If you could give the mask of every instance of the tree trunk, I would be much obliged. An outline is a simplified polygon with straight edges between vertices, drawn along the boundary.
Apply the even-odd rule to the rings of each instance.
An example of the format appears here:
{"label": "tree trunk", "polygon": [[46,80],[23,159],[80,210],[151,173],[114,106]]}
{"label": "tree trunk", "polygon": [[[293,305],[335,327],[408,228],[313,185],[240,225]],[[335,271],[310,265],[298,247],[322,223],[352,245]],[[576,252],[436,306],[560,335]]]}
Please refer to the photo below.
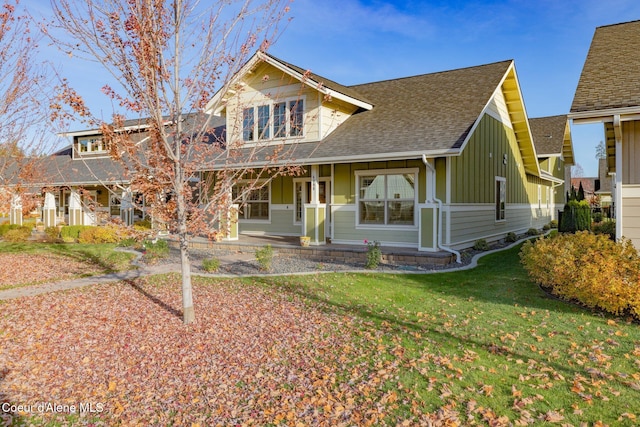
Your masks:
{"label": "tree trunk", "polygon": [[193,304],[191,270],[188,248],[188,238],[186,230],[181,230],[179,234],[180,257],[181,261],[182,287],[183,319],[184,324],[189,324],[195,322],[195,313]]}

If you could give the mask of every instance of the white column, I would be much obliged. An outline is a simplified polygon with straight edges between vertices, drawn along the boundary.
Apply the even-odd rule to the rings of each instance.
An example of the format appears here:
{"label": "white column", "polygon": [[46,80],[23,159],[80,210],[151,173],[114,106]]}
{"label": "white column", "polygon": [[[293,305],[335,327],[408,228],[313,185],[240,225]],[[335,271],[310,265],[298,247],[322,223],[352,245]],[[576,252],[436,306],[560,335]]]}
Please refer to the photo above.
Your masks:
{"label": "white column", "polygon": [[69,225],[83,225],[83,216],[81,198],[80,194],[75,190],[70,190],[69,203]]}
{"label": "white column", "polygon": [[12,197],[9,220],[10,218],[10,224],[14,224],[21,225],[23,224],[21,195],[15,194]]}
{"label": "white column", "polygon": [[123,191],[121,197],[121,203],[120,216],[124,224],[129,225],[129,226],[133,224],[134,213],[134,209],[132,201],[132,194],[130,189],[126,189],[128,190]]}
{"label": "white column", "polygon": [[56,226],[57,209],[54,196],[51,192],[46,192],[45,194],[43,208],[43,222],[45,227],[52,227]]}

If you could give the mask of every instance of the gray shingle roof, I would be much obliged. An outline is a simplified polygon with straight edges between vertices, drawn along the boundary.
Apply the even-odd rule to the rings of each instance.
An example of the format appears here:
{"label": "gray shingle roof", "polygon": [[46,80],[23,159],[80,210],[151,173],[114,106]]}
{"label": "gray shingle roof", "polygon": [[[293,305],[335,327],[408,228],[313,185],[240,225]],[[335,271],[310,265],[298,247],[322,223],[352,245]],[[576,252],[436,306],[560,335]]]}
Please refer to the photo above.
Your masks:
{"label": "gray shingle roof", "polygon": [[503,61],[498,63],[353,86],[356,91],[362,94],[374,104],[374,109],[354,114],[319,144],[311,156],[315,158],[367,155],[394,154],[452,150],[459,149],[513,61]]}
{"label": "gray shingle roof", "polygon": [[553,116],[529,119],[530,128],[538,156],[558,155],[562,154],[566,127],[567,123],[567,115]]}
{"label": "gray shingle roof", "polygon": [[571,108],[571,113],[640,106],[640,31],[640,21],[623,23],[595,28],[595,33],[579,81]]}

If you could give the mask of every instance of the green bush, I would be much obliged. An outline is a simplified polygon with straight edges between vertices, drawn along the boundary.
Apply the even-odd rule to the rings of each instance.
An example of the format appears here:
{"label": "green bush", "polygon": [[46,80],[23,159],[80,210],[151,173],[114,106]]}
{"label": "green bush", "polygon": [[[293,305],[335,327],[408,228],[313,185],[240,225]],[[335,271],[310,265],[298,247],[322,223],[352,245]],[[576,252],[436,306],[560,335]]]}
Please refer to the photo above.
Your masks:
{"label": "green bush", "polygon": [[152,240],[147,240],[143,242],[143,246],[145,251],[145,257],[150,261],[155,261],[155,260],[168,257],[170,252],[169,246],[167,240],[158,239],[154,241]]}
{"label": "green bush", "polygon": [[603,214],[600,212],[595,212],[592,219],[594,223],[598,223],[602,222],[603,218]]}
{"label": "green bush", "polygon": [[592,230],[594,234],[601,234],[608,235],[610,239],[615,240],[616,236],[616,225],[615,221],[611,220],[609,221],[604,221],[593,225],[593,230]]}
{"label": "green bush", "polygon": [[553,294],[568,300],[576,300],[589,307],[596,308],[618,315],[628,313],[640,320],[640,257],[630,241],[614,242],[605,235],[596,235],[587,231],[580,231],[574,234],[561,234],[554,238],[539,239],[534,242],[529,241],[524,244],[520,254],[521,260],[530,277],[542,286],[549,289]]}
{"label": "green bush", "polygon": [[133,225],[134,229],[139,230],[148,230],[152,228],[152,225],[150,220],[148,219],[144,219],[146,220],[141,220],[135,221]]}
{"label": "green bush", "polygon": [[550,224],[544,224],[542,229],[543,231],[547,231],[551,229],[551,228]]}
{"label": "green bush", "polygon": [[220,266],[220,260],[216,258],[207,258],[202,261],[202,266],[205,271],[210,272],[215,272],[219,270]]}
{"label": "green bush", "polygon": [[505,240],[506,242],[511,243],[516,242],[517,240],[517,236],[514,232],[510,232],[506,234]]}
{"label": "green bush", "polygon": [[558,220],[554,220],[556,219],[549,221],[549,227],[552,229],[557,229],[558,227]]}
{"label": "green bush", "polygon": [[272,266],[273,250],[270,244],[268,244],[262,248],[255,251],[255,256],[261,270],[266,271],[270,271]]}
{"label": "green bush", "polygon": [[591,224],[591,209],[589,204],[587,201],[583,200],[579,202],[575,200],[570,200],[565,206],[562,215],[562,220],[559,229],[562,232],[569,232],[573,233],[577,231],[590,230]]}
{"label": "green bush", "polygon": [[486,240],[484,239],[478,239],[474,244],[473,249],[483,251],[485,251],[489,249],[489,246]]}
{"label": "green bush", "polygon": [[22,242],[26,241],[31,235],[32,228],[27,226],[19,226],[14,228],[9,229],[3,236],[3,240],[7,242],[15,243]]}
{"label": "green bush", "polygon": [[72,226],[63,226],[60,231],[60,235],[65,241],[69,241],[69,239],[73,239],[72,241],[78,240],[80,233],[85,230],[92,228],[96,228],[94,226],[74,225]]}
{"label": "green bush", "polygon": [[540,231],[535,228],[529,228],[526,233],[526,235],[531,236],[536,236],[540,234],[539,232]]}
{"label": "green bush", "polygon": [[366,260],[365,267],[368,269],[374,269],[378,267],[381,261],[382,253],[380,247],[380,243],[377,241],[370,242],[365,240],[367,247]]}
{"label": "green bush", "polygon": [[47,236],[48,240],[52,242],[56,240],[60,237],[60,230],[56,227],[46,227],[45,229],[45,233]]}
{"label": "green bush", "polygon": [[5,233],[10,230],[14,230],[20,228],[20,225],[16,224],[14,224],[4,223],[0,225],[0,237],[4,236]]}

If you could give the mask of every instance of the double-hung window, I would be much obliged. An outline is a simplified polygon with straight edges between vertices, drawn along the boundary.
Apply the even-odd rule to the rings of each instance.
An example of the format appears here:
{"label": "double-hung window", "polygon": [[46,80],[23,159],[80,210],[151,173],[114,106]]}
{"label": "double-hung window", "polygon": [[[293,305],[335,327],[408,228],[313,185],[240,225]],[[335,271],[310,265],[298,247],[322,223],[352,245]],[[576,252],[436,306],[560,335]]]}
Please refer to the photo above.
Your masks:
{"label": "double-hung window", "polygon": [[252,220],[269,220],[269,185],[266,184],[259,188],[251,188],[249,184],[240,183],[234,186],[233,185],[232,194],[233,200],[237,200],[241,205],[239,215],[239,219]]}
{"label": "double-hung window", "polygon": [[358,225],[383,225],[416,226],[415,208],[417,203],[416,196],[417,170],[367,171],[356,171],[358,190],[357,188],[358,221]]}
{"label": "double-hung window", "polygon": [[505,221],[506,199],[506,178],[502,177],[496,177],[495,184],[495,221]]}
{"label": "double-hung window", "polygon": [[296,137],[304,135],[304,98],[296,98],[291,100],[248,107],[243,109],[242,132],[243,141],[248,142],[277,138]]}
{"label": "double-hung window", "polygon": [[90,136],[88,137],[79,137],[77,141],[77,151],[81,153],[93,153],[104,152],[106,148],[103,142],[102,137],[98,136]]}

